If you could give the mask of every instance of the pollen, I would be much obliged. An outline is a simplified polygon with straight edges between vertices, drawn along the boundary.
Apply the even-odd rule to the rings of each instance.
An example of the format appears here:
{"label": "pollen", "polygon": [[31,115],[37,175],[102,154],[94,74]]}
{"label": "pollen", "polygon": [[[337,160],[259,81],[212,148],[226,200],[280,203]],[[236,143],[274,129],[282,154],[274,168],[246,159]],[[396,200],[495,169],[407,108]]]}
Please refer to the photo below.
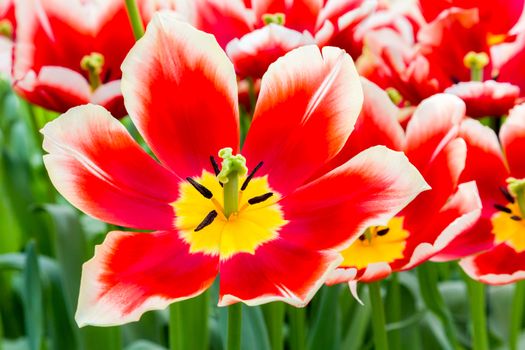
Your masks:
{"label": "pollen", "polygon": [[406,246],[406,241],[409,235],[408,231],[403,228],[403,217],[394,217],[389,222],[387,226],[376,226],[368,228],[351,246],[341,252],[345,261],[340,265],[343,267],[353,267],[359,269],[366,268],[369,264],[383,262],[390,263],[397,259],[403,258],[403,253]]}
{"label": "pollen", "polygon": [[[255,254],[256,249],[260,246],[279,237],[279,231],[287,222],[284,218],[283,212],[278,202],[281,197],[277,192],[271,189],[265,176],[250,178],[249,185],[239,189],[239,211],[232,214],[228,217],[224,215],[222,206],[223,200],[223,188],[215,175],[204,170],[200,177],[194,177],[192,181],[182,182],[179,191],[179,198],[172,205],[176,214],[175,227],[179,232],[180,237],[190,246],[190,252],[195,253],[199,252],[210,255],[219,255],[222,261],[240,253]],[[203,196],[202,192],[204,188],[210,192],[211,196]],[[240,179],[242,184],[246,177]]]}

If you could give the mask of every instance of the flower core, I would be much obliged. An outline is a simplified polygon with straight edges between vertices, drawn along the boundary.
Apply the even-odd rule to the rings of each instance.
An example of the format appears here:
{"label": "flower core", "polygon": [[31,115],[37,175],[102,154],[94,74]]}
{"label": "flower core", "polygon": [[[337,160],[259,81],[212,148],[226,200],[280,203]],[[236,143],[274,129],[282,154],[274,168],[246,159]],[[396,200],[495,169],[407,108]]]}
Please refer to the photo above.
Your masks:
{"label": "flower core", "polygon": [[281,196],[270,188],[266,176],[250,178],[248,185],[242,188],[247,176],[243,176],[239,178],[238,210],[227,217],[223,210],[224,197],[223,188],[215,175],[203,170],[202,176],[190,180],[209,191],[205,197],[190,181],[181,183],[179,198],[172,204],[176,215],[175,226],[179,230],[181,238],[190,245],[190,252],[200,252],[212,255],[219,255],[223,261],[238,253],[247,253],[254,254],[256,249],[261,245],[277,238],[279,229],[287,223],[278,202]]}
{"label": "flower core", "polygon": [[345,261],[340,265],[343,267],[354,267],[360,269],[364,268],[373,263],[385,262],[390,263],[397,259],[403,258],[403,254],[406,244],[406,240],[409,234],[403,227],[403,217],[394,217],[389,222],[387,226],[374,226],[367,229],[364,234],[359,237],[350,247],[341,252]]}

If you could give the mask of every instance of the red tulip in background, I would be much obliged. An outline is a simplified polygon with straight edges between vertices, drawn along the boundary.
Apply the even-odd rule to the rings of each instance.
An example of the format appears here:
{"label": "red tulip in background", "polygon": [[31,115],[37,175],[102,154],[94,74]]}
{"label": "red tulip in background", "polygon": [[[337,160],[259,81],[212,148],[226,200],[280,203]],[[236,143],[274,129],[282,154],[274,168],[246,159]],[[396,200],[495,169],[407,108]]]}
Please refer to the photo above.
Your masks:
{"label": "red tulip in background", "polygon": [[[64,112],[72,107],[90,102],[104,106],[118,118],[126,115],[120,90],[121,63],[135,41],[126,11],[125,4],[123,0],[92,1],[88,2],[64,0],[15,0],[18,23],[16,30],[16,41],[13,56],[13,86],[16,92],[32,103],[57,112]],[[171,5],[155,0],[143,0],[139,4],[145,18],[151,15],[156,8]]]}
{"label": "red tulip in background", "polygon": [[512,110],[509,117],[502,127],[500,133],[501,147],[494,132],[490,129],[473,120],[463,121],[460,133],[467,143],[467,160],[462,180],[476,180],[483,204],[482,216],[470,232],[457,238],[442,253],[444,258],[455,258],[469,255],[473,253],[483,252],[463,259],[460,266],[473,278],[489,284],[500,284],[509,283],[525,278],[525,245],[523,234],[524,224],[523,194],[519,185],[525,176],[525,170],[522,153],[525,142],[525,105],[519,105]]}
{"label": "red tulip in background", "polygon": [[296,0],[292,1],[276,0],[228,0],[189,0],[191,21],[197,28],[215,35],[219,43],[226,51],[233,62],[237,73],[242,78],[247,77],[260,78],[270,64],[290,50],[307,44],[332,45],[344,49],[354,57],[358,56],[361,51],[361,43],[353,38],[358,24],[376,8],[377,0],[353,0],[349,1],[331,0]]}
{"label": "red tulip in background", "polygon": [[465,143],[459,136],[459,126],[464,117],[465,107],[461,100],[451,95],[439,94],[423,101],[414,112],[405,133],[397,121],[399,110],[389,99],[387,94],[374,84],[363,80],[364,106],[354,131],[340,154],[331,165],[336,165],[362,149],[377,144],[383,144],[397,150],[404,151],[411,163],[415,165],[432,188],[419,196],[385,225],[367,228],[359,239],[342,253],[345,259],[329,280],[329,284],[351,281],[351,287],[355,286],[355,281],[371,282],[386,277],[392,272],[410,269],[428,260],[444,248],[456,237],[460,235],[474,223],[480,215],[481,205],[474,182],[460,183],[459,178],[465,165],[466,150]]}
{"label": "red tulip in background", "polygon": [[[78,324],[118,324],[136,320],[146,310],[163,308],[175,301],[195,296],[207,289],[220,271],[220,306],[241,301],[253,305],[279,300],[303,307],[342,259],[336,251],[345,247],[361,234],[363,227],[383,224],[428,186],[403,154],[380,146],[365,150],[341,165],[313,180],[314,174],[342,148],[351,132],[362,104],[362,93],[357,73],[350,57],[338,48],[309,46],[294,50],[273,64],[263,78],[253,121],[240,155],[233,155],[239,151],[239,130],[236,76],[232,65],[213,37],[176,20],[174,14],[162,13],[154,18],[145,35],[133,48],[123,64],[122,88],[129,115],[161,163],[155,161],[135,143],[123,126],[101,107],[90,105],[75,108],[44,127],[45,164],[54,185],[75,206],[96,218],[122,226],[156,231],[152,233],[113,231],[95,251],[95,257],[84,265],[77,317]],[[221,169],[214,157],[218,154],[223,160]]]}
{"label": "red tulip in background", "polygon": [[[514,69],[519,59],[521,47],[511,29],[516,23],[523,8],[523,1],[503,1],[497,12],[492,10],[493,2],[455,1],[431,1],[421,0],[422,15],[430,22],[412,21],[417,40],[413,43],[406,34],[388,27],[374,30],[364,35],[365,51],[358,64],[360,73],[384,88],[395,88],[403,98],[399,102],[417,105],[422,100],[436,93],[445,91],[460,96],[467,104],[467,115],[473,117],[498,116],[505,115],[514,104],[519,93],[521,68]],[[470,53],[483,54],[488,58],[479,68],[475,63],[465,60]],[[498,82],[481,81],[496,78]],[[472,70],[479,71],[473,79]],[[470,80],[479,80],[470,84]]]}

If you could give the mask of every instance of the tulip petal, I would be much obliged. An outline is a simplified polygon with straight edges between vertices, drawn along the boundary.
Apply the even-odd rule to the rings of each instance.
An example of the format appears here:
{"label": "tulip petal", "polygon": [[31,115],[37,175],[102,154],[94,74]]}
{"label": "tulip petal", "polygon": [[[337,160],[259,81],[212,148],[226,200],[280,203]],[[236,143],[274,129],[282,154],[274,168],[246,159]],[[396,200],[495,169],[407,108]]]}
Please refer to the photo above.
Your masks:
{"label": "tulip petal", "polygon": [[510,283],[525,279],[525,252],[518,253],[506,244],[501,244],[490,250],[481,254],[468,257],[460,261],[460,265],[467,274],[472,278],[486,284],[495,285],[501,285]]}
{"label": "tulip petal", "polygon": [[315,46],[304,46],[290,52],[272,64],[263,78],[253,121],[242,152],[246,157],[250,169],[262,160],[264,164],[261,173],[266,172],[271,186],[283,195],[295,189],[339,152],[353,129],[362,104],[363,97],[359,79],[351,58],[340,49],[329,47],[323,48],[322,52]]}
{"label": "tulip petal", "polygon": [[269,65],[277,59],[293,49],[309,44],[314,44],[314,38],[307,32],[302,33],[276,24],[271,24],[259,29],[255,30],[245,35],[239,39],[232,40],[226,47],[226,52],[234,64],[237,74],[242,78],[246,77],[259,78],[267,71]]}
{"label": "tulip petal", "polygon": [[317,17],[323,5],[323,0],[304,0],[298,1],[276,0],[252,0],[252,8],[254,9],[256,20],[260,25],[264,25],[262,18],[264,14],[270,14],[283,13],[285,16],[285,25],[289,28],[301,31],[307,30],[311,33],[315,33]]}
{"label": "tulip petal", "polygon": [[525,104],[522,104],[512,109],[507,120],[503,125],[500,132],[500,139],[510,170],[512,176],[516,178],[525,178],[525,162],[523,161],[525,153]]}
{"label": "tulip petal", "polygon": [[232,147],[236,152],[239,141],[239,128],[237,98],[237,84],[233,66],[212,36],[199,31],[187,24],[178,20],[174,13],[161,12],[156,14],[150,23],[143,38],[133,47],[122,66],[123,75],[122,88],[126,107],[130,116],[146,141],[161,161],[182,177],[200,175],[203,169],[213,170],[209,162],[209,157],[216,154],[221,148]]}
{"label": "tulip petal", "polygon": [[50,154],[44,155],[44,162],[52,182],[59,192],[75,206],[95,218],[118,225],[144,229],[169,229],[173,227],[174,213],[170,203],[178,198],[178,180],[175,175],[154,161],[132,138],[123,126],[102,107],[93,105],[87,105],[73,108],[62,116],[46,125],[42,130],[44,137],[43,148]]}
{"label": "tulip petal", "polygon": [[393,104],[386,92],[373,83],[363,77],[361,81],[363,89],[364,97],[363,107],[355,125],[355,129],[351,134],[343,148],[318,174],[321,175],[332,169],[344,163],[360,152],[377,145],[383,145],[390,149],[397,151],[402,151],[405,143],[405,135],[403,129],[397,119],[400,112],[399,108]]}
{"label": "tulip petal", "polygon": [[180,239],[177,232],[169,231],[159,231],[152,233],[143,233],[114,231],[109,233],[103,244],[96,247],[94,257],[84,264],[77,312],[75,318],[79,326],[92,325],[103,326],[118,325],[138,320],[143,313],[150,310],[164,309],[173,302],[190,298],[200,294],[211,285],[218,272],[218,257],[199,253],[195,254],[189,253],[189,246]]}
{"label": "tulip petal", "polygon": [[281,237],[306,247],[321,249],[344,249],[356,239],[369,226],[386,225],[390,218],[401,210],[421,192],[429,188],[419,172],[409,162],[403,153],[392,151],[383,146],[376,146],[362,152],[346,163],[284,198],[280,202],[285,213],[285,218],[290,221],[280,232]]}
{"label": "tulip petal", "polygon": [[[508,171],[505,166],[502,153],[498,139],[493,130],[472,119],[467,119],[462,124],[460,130],[460,135],[465,141],[467,145],[467,158],[465,168],[461,176],[461,181],[466,181],[475,180],[477,184],[480,195],[483,199],[493,198],[499,194],[498,186],[506,186],[506,180],[509,175]],[[498,199],[502,199],[498,195]]]}
{"label": "tulip petal", "polygon": [[303,307],[308,303],[327,278],[329,273],[341,263],[342,257],[334,252],[321,252],[296,246],[285,240],[277,240],[260,246],[254,254],[244,253],[237,254],[227,260],[221,261],[220,272],[220,293],[219,306],[226,306],[238,302],[243,302],[248,305],[253,306],[275,301],[282,301],[297,307]]}
{"label": "tulip petal", "polygon": [[190,0],[195,10],[193,22],[195,27],[208,33],[213,33],[221,47],[225,48],[228,43],[235,38],[239,38],[253,30],[255,20],[251,11],[247,9],[242,0]]}
{"label": "tulip petal", "polygon": [[90,86],[87,81],[82,75],[75,71],[67,68],[56,66],[46,66],[41,68],[38,74],[31,70],[20,79],[13,81],[13,87],[16,92],[24,98],[35,104],[54,111],[63,112],[67,111],[70,107],[84,104],[89,102],[91,94]]}

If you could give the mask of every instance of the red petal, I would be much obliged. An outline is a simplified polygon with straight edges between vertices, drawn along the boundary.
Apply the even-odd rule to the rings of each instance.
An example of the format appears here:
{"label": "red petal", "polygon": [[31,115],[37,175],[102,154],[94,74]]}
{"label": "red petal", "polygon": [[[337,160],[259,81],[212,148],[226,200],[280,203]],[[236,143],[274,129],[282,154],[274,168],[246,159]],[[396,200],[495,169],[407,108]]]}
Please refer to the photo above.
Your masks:
{"label": "red petal", "polygon": [[[394,269],[409,269],[426,260],[437,253],[448,249],[449,244],[473,227],[480,216],[482,206],[476,186],[473,182],[458,185],[458,190],[452,195],[444,206],[437,212],[431,212],[429,216],[424,214],[428,211],[419,208],[423,215],[418,215],[417,211],[412,212],[412,217],[405,216],[406,229],[410,231],[410,235],[407,242],[407,246],[404,253],[406,255],[404,261],[398,261],[393,266]],[[430,243],[431,246],[426,255],[418,254],[418,247],[423,243]],[[435,259],[437,261],[444,261],[456,259],[450,256],[451,251]],[[418,204],[414,202],[414,207]]]}
{"label": "red petal", "polygon": [[491,58],[494,62],[495,69],[499,72],[498,80],[511,83],[521,88],[521,96],[525,96],[525,68],[523,64],[525,57],[525,32],[520,32],[517,37],[516,40],[510,43],[504,43],[494,46],[491,50]]}
{"label": "red petal", "polygon": [[220,293],[219,306],[226,306],[241,301],[251,306],[267,303],[273,301],[282,301],[297,307],[303,307],[309,302],[316,292],[323,284],[329,273],[338,266],[342,259],[340,255],[334,252],[322,252],[298,247],[285,240],[276,240],[259,247],[254,255],[246,253],[235,254],[232,258],[221,262],[220,271]]}
{"label": "red petal", "polygon": [[182,177],[200,175],[204,168],[212,170],[209,161],[209,157],[216,154],[223,147],[233,147],[235,152],[238,148],[239,136],[237,96],[237,84],[233,66],[212,36],[199,31],[187,24],[179,21],[173,13],[159,12],[148,26],[145,36],[133,47],[122,66],[122,89],[127,110],[146,141],[161,161]]}
{"label": "red petal", "polygon": [[253,168],[259,161],[265,161],[261,171],[268,173],[270,186],[282,194],[288,193],[300,185],[337,153],[345,143],[353,128],[362,104],[362,89],[351,58],[340,49],[325,47],[322,52],[315,46],[305,46],[292,51],[272,64],[263,78],[255,115],[242,152],[247,158],[249,168]]}
{"label": "red petal", "polygon": [[[464,66],[463,61],[466,54],[471,51],[479,53],[484,52],[489,54],[489,47],[487,41],[487,33],[484,29],[482,21],[479,17],[477,9],[472,9],[466,10],[454,7],[444,11],[432,22],[421,28],[417,35],[418,43],[421,47],[421,52],[429,61],[433,70],[438,70],[445,76],[449,83],[445,87],[450,85],[455,81],[470,81],[470,70]],[[491,77],[492,63],[489,63],[484,70],[485,77]]]}
{"label": "red petal", "polygon": [[75,318],[79,326],[92,325],[103,326],[118,325],[138,320],[145,311],[163,309],[173,302],[193,297],[201,293],[211,285],[218,271],[218,258],[199,253],[195,254],[189,252],[189,246],[180,239],[177,232],[169,231],[159,231],[151,233],[123,232],[115,231],[109,233],[102,245],[96,247],[94,257],[84,264],[77,312]]}
{"label": "red petal", "polygon": [[270,24],[260,29],[253,31],[238,39],[233,40],[226,46],[226,52],[234,64],[237,74],[242,78],[248,77],[257,78],[261,78],[268,68],[268,66],[278,58],[295,48],[309,44],[314,44],[314,38],[307,32],[303,33],[275,24]]}
{"label": "red petal", "polygon": [[510,113],[508,118],[503,125],[500,132],[500,139],[510,170],[512,176],[516,178],[525,178],[525,163],[523,159],[525,152],[525,104],[518,105]]}
{"label": "red petal", "polygon": [[496,285],[508,284],[520,280],[525,279],[525,252],[518,253],[506,244],[500,244],[488,252],[466,258],[460,261],[460,265],[469,276],[474,279],[487,284]]}
{"label": "red petal", "polygon": [[307,30],[311,33],[315,33],[317,17],[323,5],[323,0],[302,0],[298,1],[276,0],[252,0],[252,7],[254,10],[256,20],[260,26],[264,25],[261,17],[266,14],[270,14],[283,13],[285,16],[285,25],[289,28],[301,31]]}
{"label": "red petal", "polygon": [[509,175],[504,163],[501,149],[496,134],[489,128],[484,126],[476,120],[468,119],[461,124],[460,135],[466,142],[467,146],[467,159],[464,172],[462,174],[461,181],[468,181],[475,180],[482,199],[493,198],[499,193],[498,187],[502,185],[506,187],[506,180]]}
{"label": "red petal", "polygon": [[90,101],[91,92],[89,84],[83,76],[77,72],[69,69],[57,66],[47,66],[41,68],[37,76],[31,69],[22,79],[13,81],[13,87],[16,92],[32,103],[57,112],[66,112],[69,108],[87,103]]}
{"label": "red petal", "polygon": [[429,188],[419,173],[402,153],[389,150],[383,146],[377,146],[364,151],[346,163],[284,198],[280,202],[285,213],[285,218],[290,222],[279,232],[282,238],[313,249],[344,249],[369,226],[384,225],[422,191]]}
{"label": "red petal", "polygon": [[54,185],[64,197],[81,210],[101,220],[119,225],[144,229],[168,229],[173,227],[174,212],[170,204],[178,198],[178,179],[170,172],[157,163],[133,140],[124,127],[103,108],[95,105],[87,105],[74,108],[54,121],[47,124],[42,130],[44,137],[43,147],[49,154],[44,156],[44,162]]}
{"label": "red petal", "polygon": [[91,97],[91,102],[102,106],[108,110],[114,117],[120,118],[126,116],[127,112],[124,106],[124,102],[123,97],[121,91],[121,80],[115,80],[108,83],[104,84],[100,86],[96,89]]}
{"label": "red petal", "polygon": [[462,99],[465,103],[467,107],[467,115],[474,118],[487,117],[487,116],[498,117],[505,116],[514,105],[519,96],[520,90],[517,86],[507,83],[500,83],[492,80],[481,82],[474,81],[468,82],[461,82],[450,87],[445,90],[446,93],[454,94]]}
{"label": "red petal", "polygon": [[192,0],[195,13],[195,17],[193,23],[195,27],[206,32],[214,35],[221,47],[225,48],[228,43],[235,38],[239,38],[253,30],[254,22],[253,14],[248,10],[242,0]]}
{"label": "red petal", "polygon": [[523,10],[524,0],[518,0],[468,0],[453,1],[447,0],[420,0],[419,3],[426,20],[430,22],[434,19],[444,10],[451,7],[470,8],[477,8],[480,14],[481,21],[486,25],[490,33],[497,34],[505,34],[514,26]]}
{"label": "red petal", "polygon": [[400,111],[392,102],[386,92],[373,83],[362,77],[361,82],[363,88],[364,98],[363,107],[355,125],[355,129],[351,134],[343,148],[336,157],[331,160],[318,174],[321,175],[332,169],[344,163],[360,152],[377,145],[383,145],[392,150],[401,151],[404,149],[405,137],[404,131],[397,119]]}

